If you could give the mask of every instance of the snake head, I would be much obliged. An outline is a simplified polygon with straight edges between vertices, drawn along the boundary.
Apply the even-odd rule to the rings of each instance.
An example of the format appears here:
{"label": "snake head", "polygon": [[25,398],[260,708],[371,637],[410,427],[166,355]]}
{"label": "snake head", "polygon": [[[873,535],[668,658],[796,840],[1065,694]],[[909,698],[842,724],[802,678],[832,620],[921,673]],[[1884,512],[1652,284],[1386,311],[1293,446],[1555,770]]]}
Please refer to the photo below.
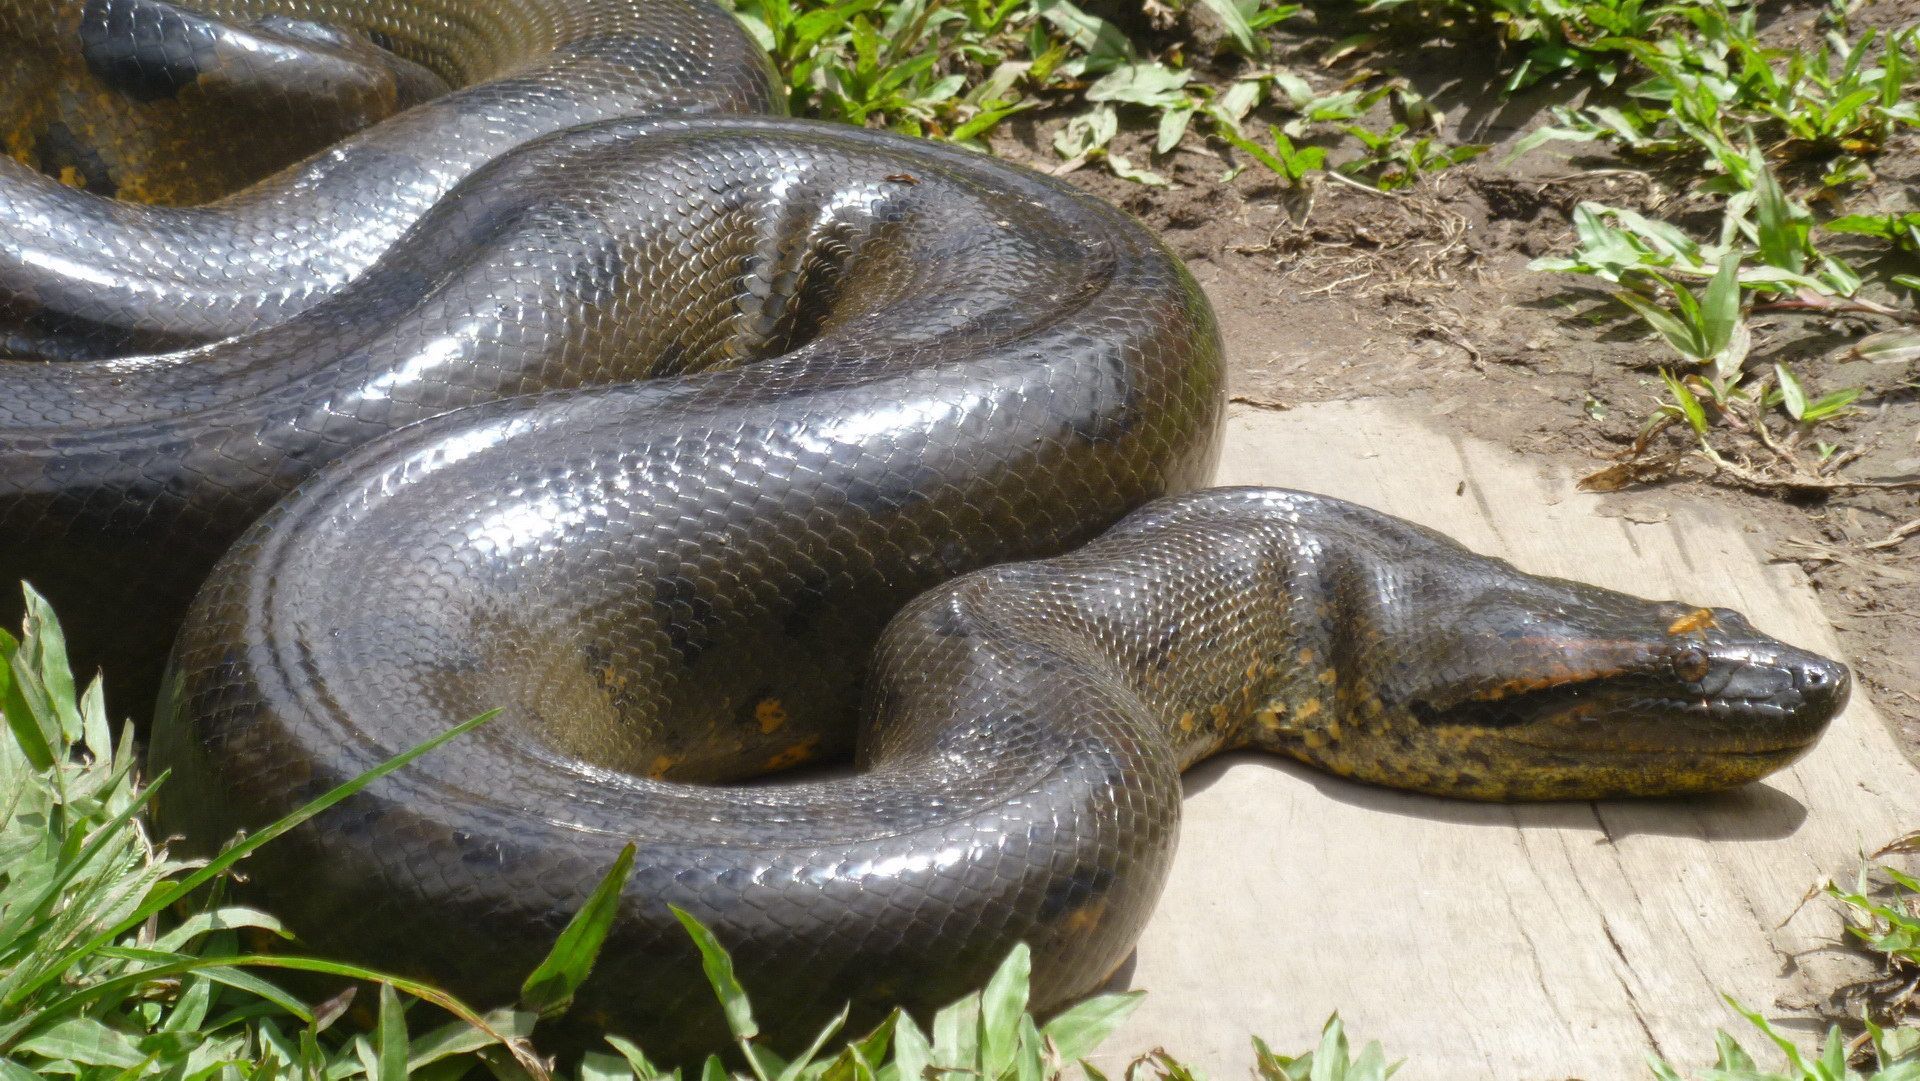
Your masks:
{"label": "snake head", "polygon": [[1378,654],[1419,663],[1365,662],[1340,674],[1347,710],[1362,740],[1325,741],[1323,749],[1348,761],[1388,762],[1390,769],[1376,778],[1371,765],[1339,771],[1441,794],[1488,799],[1572,799],[1693,793],[1735,787],[1785,767],[1808,750],[1847,701],[1851,681],[1846,666],[1763,635],[1736,611],[1645,600],[1577,583],[1523,575],[1496,561],[1487,561],[1497,573],[1470,583],[1433,583],[1418,621],[1382,609],[1372,613]]}

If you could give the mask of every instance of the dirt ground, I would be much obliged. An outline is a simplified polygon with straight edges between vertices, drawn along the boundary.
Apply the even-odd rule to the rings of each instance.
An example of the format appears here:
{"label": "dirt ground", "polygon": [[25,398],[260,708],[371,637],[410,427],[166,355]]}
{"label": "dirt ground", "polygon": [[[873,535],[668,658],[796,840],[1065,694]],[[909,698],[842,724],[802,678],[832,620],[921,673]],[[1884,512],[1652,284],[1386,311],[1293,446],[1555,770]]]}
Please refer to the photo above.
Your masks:
{"label": "dirt ground", "polygon": [[[1308,204],[1256,166],[1224,186],[1225,155],[1183,148],[1150,164],[1177,186],[1158,190],[1117,179],[1093,164],[1068,174],[1072,181],[1143,218],[1185,259],[1218,312],[1230,359],[1230,392],[1237,400],[1272,409],[1305,409],[1327,400],[1390,396],[1465,432],[1587,472],[1604,468],[1634,442],[1664,395],[1658,370],[1680,358],[1582,276],[1528,271],[1530,259],[1572,250],[1571,210],[1583,199],[1629,207],[1711,235],[1719,214],[1706,199],[1682,196],[1680,178],[1578,143],[1551,143],[1513,162],[1502,160],[1520,135],[1551,120],[1544,107],[1571,99],[1566,87],[1551,87],[1503,102],[1491,58],[1432,43],[1387,47],[1329,68],[1318,60],[1347,27],[1304,23],[1290,20],[1272,60],[1329,90],[1367,68],[1402,76],[1444,109],[1450,139],[1496,144],[1482,156],[1390,196],[1323,181]],[[1920,488],[1789,491],[1740,487],[1689,450],[1677,427],[1654,440],[1653,450],[1679,465],[1670,476],[1608,497],[1617,515],[1657,521],[1679,505],[1714,500],[1748,521],[1755,547],[1776,560],[1797,562],[1810,575],[1854,665],[1859,685],[1891,719],[1910,754],[1920,753],[1920,538],[1869,548],[1920,513]],[[1814,393],[1861,385],[1857,409],[1817,433],[1854,457],[1835,473],[1858,481],[1920,480],[1920,369],[1847,360],[1848,341],[1889,324],[1793,313],[1755,313],[1751,365],[1762,371],[1785,359]],[[1874,163],[1879,178],[1855,206],[1910,207],[1920,189],[1920,139],[1909,132]],[[996,136],[995,153],[1049,172],[1057,166],[1051,136],[1071,110],[1023,114]],[[1818,5],[1762,8],[1769,39],[1785,44],[1818,38]],[[1920,0],[1879,1],[1855,10],[1853,27],[1912,25],[1920,19]],[[1150,159],[1151,133],[1139,116],[1115,143],[1138,164]],[[1759,443],[1728,433],[1718,445],[1759,465],[1769,453]]]}

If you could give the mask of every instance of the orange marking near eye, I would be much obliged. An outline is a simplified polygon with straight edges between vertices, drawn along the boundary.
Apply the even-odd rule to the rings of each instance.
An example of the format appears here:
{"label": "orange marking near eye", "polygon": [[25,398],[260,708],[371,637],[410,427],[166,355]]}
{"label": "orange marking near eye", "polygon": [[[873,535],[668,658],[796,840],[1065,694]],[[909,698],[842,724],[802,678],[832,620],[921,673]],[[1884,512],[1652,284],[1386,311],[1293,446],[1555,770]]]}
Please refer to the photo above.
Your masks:
{"label": "orange marking near eye", "polygon": [[1667,629],[1667,635],[1672,636],[1693,633],[1702,633],[1709,629],[1717,628],[1717,623],[1710,609],[1698,608],[1671,623]]}

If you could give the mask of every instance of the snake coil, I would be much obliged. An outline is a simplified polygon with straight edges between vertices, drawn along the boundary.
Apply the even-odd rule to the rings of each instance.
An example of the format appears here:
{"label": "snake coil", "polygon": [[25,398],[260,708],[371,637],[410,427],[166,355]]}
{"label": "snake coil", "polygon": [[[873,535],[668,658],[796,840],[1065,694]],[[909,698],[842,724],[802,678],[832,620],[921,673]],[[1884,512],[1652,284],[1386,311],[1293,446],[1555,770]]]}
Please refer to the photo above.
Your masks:
{"label": "snake coil", "polygon": [[[0,38],[23,59],[5,90],[12,161],[0,159],[0,333],[17,360],[0,362],[0,572],[35,580],[69,616],[84,660],[105,660],[129,701],[159,690],[151,758],[172,770],[164,822],[204,845],[257,825],[465,718],[498,707],[503,716],[285,836],[249,861],[257,893],[314,947],[433,977],[482,1003],[504,1002],[628,841],[638,853],[610,939],[573,1015],[679,1060],[725,1040],[670,902],[700,917],[728,945],[777,1043],[805,1036],[841,1004],[926,1010],[977,984],[1016,940],[1032,944],[1039,1006],[1082,994],[1121,962],[1158,894],[1177,830],[1180,769],[1220,749],[1260,746],[1366,780],[1473,798],[1564,798],[1724,787],[1779,769],[1809,745],[1846,697],[1845,669],[1761,636],[1741,619],[1525,575],[1410,524],[1322,497],[1250,488],[1201,492],[1216,450],[1223,395],[1220,340],[1205,298],[1180,263],[1135,221],[1063,184],[971,153],[879,133],[740,113],[773,110],[767,62],[726,14],[700,0],[214,0],[193,13],[151,0],[0,0]],[[219,126],[312,113],[317,98],[346,104],[231,161]],[[857,775],[749,786],[745,777],[858,754]]]}

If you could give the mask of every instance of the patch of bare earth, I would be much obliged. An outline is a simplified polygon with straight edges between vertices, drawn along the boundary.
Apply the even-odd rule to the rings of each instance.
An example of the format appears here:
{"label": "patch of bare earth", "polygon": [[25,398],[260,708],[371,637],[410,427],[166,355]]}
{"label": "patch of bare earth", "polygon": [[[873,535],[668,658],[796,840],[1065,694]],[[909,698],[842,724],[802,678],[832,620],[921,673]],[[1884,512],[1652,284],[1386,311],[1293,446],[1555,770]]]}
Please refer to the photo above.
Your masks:
{"label": "patch of bare earth", "polygon": [[[1176,181],[1170,190],[1143,188],[1088,165],[1069,174],[1072,181],[1141,217],[1185,259],[1213,302],[1227,340],[1233,396],[1272,408],[1306,408],[1319,401],[1382,395],[1423,406],[1441,423],[1589,474],[1615,462],[1636,442],[1664,395],[1658,371],[1679,358],[1585,278],[1529,271],[1530,259],[1572,249],[1571,211],[1582,199],[1631,207],[1711,236],[1719,218],[1709,202],[1682,194],[1684,179],[1635,162],[1597,156],[1589,144],[1552,144],[1509,163],[1504,150],[1574,91],[1552,86],[1503,102],[1489,57],[1441,44],[1385,50],[1324,69],[1318,61],[1334,27],[1278,39],[1275,60],[1331,89],[1355,76],[1362,65],[1403,76],[1444,109],[1451,139],[1497,144],[1488,154],[1390,196],[1323,180],[1306,196],[1256,167],[1223,184],[1226,157],[1194,148],[1153,159],[1146,116],[1116,141],[1116,149]],[[1759,373],[1785,360],[1814,391],[1864,387],[1856,409],[1800,438],[1774,412],[1770,446],[1750,431],[1716,433],[1719,447],[1751,481],[1716,472],[1675,426],[1647,446],[1654,482],[1633,485],[1609,497],[1621,516],[1657,520],[1678,504],[1720,503],[1749,522],[1758,548],[1807,571],[1842,637],[1862,688],[1900,728],[1910,749],[1920,748],[1920,533],[1899,533],[1920,514],[1920,487],[1845,486],[1836,477],[1890,486],[1920,481],[1920,380],[1911,366],[1876,365],[1847,358],[1848,343],[1885,322],[1758,311],[1751,363]],[[1920,139],[1909,133],[1877,159],[1878,180],[1849,209],[1908,206],[1920,187]],[[995,153],[1049,172],[1059,164],[1050,139],[1070,113],[1041,111],[1016,118],[996,136]],[[1783,43],[1818,39],[1817,6],[1770,9],[1770,37]],[[1920,22],[1920,0],[1882,1],[1857,10],[1854,27],[1899,27]],[[1826,473],[1816,472],[1815,438],[1839,444]],[[1818,480],[1798,487],[1758,481],[1791,472]],[[1912,264],[1884,269],[1920,274]]]}

